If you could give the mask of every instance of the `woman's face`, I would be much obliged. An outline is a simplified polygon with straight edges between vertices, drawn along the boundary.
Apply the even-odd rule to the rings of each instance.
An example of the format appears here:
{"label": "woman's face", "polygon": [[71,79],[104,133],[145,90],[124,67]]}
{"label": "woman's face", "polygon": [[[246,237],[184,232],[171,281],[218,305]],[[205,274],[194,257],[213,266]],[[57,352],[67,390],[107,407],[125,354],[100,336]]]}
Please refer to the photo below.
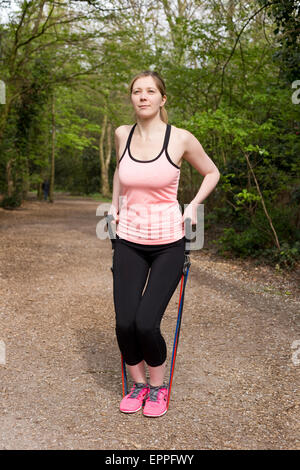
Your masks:
{"label": "woman's face", "polygon": [[132,88],[131,99],[134,109],[134,110],[139,117],[149,117],[158,113],[166,101],[166,95],[162,96],[156,84],[154,79],[150,76],[138,78],[134,83]]}

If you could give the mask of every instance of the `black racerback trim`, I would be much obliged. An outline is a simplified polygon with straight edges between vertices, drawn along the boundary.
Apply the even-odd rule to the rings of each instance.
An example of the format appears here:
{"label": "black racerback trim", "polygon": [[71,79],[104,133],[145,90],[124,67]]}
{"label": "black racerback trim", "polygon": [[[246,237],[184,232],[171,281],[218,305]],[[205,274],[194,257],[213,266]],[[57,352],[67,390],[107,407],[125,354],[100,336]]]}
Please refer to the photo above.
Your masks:
{"label": "black racerback trim", "polygon": [[128,147],[128,144],[131,139],[131,138],[133,131],[133,130],[137,123],[135,123],[133,127],[131,129],[129,135],[127,139],[126,145],[122,155],[121,156],[119,160],[119,165],[121,161],[125,154]]}
{"label": "black racerback trim", "polygon": [[149,163],[154,161],[158,159],[161,155],[165,149],[167,144],[168,144],[169,134],[170,136],[170,125],[168,124],[166,124],[166,128],[165,135],[164,139],[163,146],[160,152],[157,156],[150,160],[141,160],[134,157],[133,156],[131,153],[130,149],[130,145],[133,133],[137,123],[135,123],[135,124],[131,130],[128,140],[128,152],[131,159],[138,162],[143,163]]}
{"label": "black racerback trim", "polygon": [[125,148],[121,157],[120,156],[119,164],[124,156],[127,149],[128,149],[128,153],[131,159],[137,162],[142,163],[149,163],[154,161],[158,159],[164,151],[165,151],[167,159],[168,159],[170,163],[178,169],[180,169],[180,167],[178,166],[171,160],[167,150],[168,145],[170,136],[171,129],[171,125],[168,123],[166,123],[166,128],[163,146],[159,154],[154,158],[150,160],[139,160],[132,156],[130,149],[130,145],[133,133],[137,123],[135,123],[132,127],[128,136]]}

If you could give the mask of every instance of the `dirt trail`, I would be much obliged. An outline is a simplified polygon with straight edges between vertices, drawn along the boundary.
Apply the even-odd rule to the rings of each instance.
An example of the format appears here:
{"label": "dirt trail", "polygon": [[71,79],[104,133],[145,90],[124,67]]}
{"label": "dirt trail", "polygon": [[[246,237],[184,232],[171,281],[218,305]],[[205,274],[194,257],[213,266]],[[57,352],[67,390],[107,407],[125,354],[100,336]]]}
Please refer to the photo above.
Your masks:
{"label": "dirt trail", "polygon": [[[278,274],[271,268],[255,267],[254,263],[220,259],[206,251],[191,252],[191,266],[187,283],[180,341],[169,412],[158,419],[145,418],[140,411],[134,415],[125,415],[119,412],[121,393],[120,356],[115,337],[111,263],[111,242],[96,238],[96,209],[100,203],[92,200],[61,197],[53,204],[29,200],[17,211],[0,211],[0,339],[6,346],[6,362],[0,366],[0,449],[294,449],[299,448],[299,430],[296,425],[299,414],[299,384],[300,354],[291,348],[294,341],[300,340],[299,315],[299,288],[296,274]],[[168,363],[170,359],[179,298],[179,285],[167,308],[162,324],[162,330],[168,345]]]}

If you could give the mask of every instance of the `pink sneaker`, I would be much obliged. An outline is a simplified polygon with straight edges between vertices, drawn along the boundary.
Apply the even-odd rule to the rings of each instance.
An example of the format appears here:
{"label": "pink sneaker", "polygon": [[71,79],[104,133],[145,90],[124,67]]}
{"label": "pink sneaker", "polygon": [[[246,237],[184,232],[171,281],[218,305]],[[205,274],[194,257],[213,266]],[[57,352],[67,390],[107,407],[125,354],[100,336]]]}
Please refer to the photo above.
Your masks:
{"label": "pink sneaker", "polygon": [[132,387],[130,392],[123,398],[120,404],[120,411],[126,413],[134,413],[140,410],[144,403],[146,397],[149,391],[149,385],[144,383],[134,383],[133,387]]}
{"label": "pink sneaker", "polygon": [[165,386],[160,386],[154,387],[150,386],[150,390],[144,406],[143,413],[145,416],[152,417],[158,417],[164,415],[167,411],[167,406],[168,388]]}

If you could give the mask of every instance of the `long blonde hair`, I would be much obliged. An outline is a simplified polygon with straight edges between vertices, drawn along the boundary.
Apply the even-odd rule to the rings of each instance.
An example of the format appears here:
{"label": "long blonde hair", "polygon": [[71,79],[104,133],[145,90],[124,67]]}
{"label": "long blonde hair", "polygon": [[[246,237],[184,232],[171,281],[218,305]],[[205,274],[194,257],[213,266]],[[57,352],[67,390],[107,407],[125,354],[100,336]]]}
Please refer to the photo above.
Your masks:
{"label": "long blonde hair", "polygon": [[[151,76],[154,79],[157,86],[162,96],[166,95],[166,88],[165,83],[163,79],[158,72],[148,70],[136,74],[131,81],[129,89],[131,95],[134,82],[139,78],[147,76]],[[162,106],[160,110],[160,116],[163,122],[168,123],[168,115],[166,110],[164,106]]]}

